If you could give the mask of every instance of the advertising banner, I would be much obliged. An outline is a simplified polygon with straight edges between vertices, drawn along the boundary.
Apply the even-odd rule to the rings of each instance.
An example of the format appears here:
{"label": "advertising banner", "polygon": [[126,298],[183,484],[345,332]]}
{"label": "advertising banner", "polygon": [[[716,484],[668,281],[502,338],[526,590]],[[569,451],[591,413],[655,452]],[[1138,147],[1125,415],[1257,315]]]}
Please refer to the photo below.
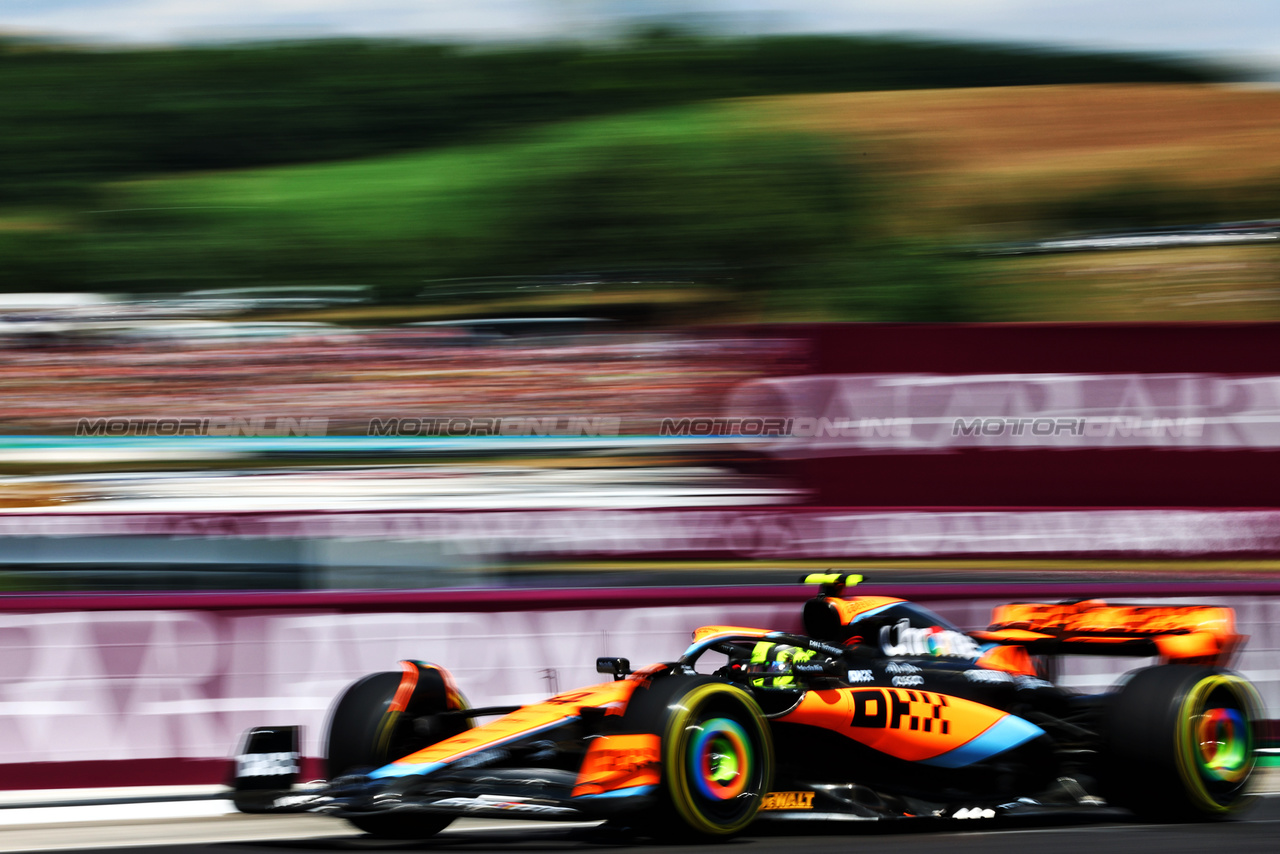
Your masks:
{"label": "advertising banner", "polygon": [[[7,767],[0,781],[4,788],[222,782],[242,731],[251,726],[299,724],[305,728],[304,755],[320,756],[327,708],[346,686],[365,673],[396,670],[399,659],[427,660],[448,667],[473,705],[521,703],[605,679],[593,669],[596,656],[625,656],[636,665],[678,657],[699,625],[724,624],[798,630],[803,589],[758,588],[750,595],[689,597],[691,603],[620,608],[635,591],[600,592],[596,606],[585,606],[582,597],[531,597],[535,607],[519,608],[514,594],[489,607],[482,591],[439,611],[421,597],[398,610],[308,606],[306,596],[297,596],[293,607],[199,607],[199,597],[188,597],[192,607],[82,611],[34,610],[0,612],[0,765]],[[1240,631],[1252,636],[1237,666],[1258,684],[1272,717],[1280,706],[1280,683],[1271,664],[1280,647],[1280,597],[1202,595],[1190,598],[1152,597],[1151,602],[1228,604],[1237,610]],[[1063,672],[1065,685],[1097,691],[1143,660],[1079,659]],[[949,598],[927,604],[963,628],[985,628],[997,598]]]}

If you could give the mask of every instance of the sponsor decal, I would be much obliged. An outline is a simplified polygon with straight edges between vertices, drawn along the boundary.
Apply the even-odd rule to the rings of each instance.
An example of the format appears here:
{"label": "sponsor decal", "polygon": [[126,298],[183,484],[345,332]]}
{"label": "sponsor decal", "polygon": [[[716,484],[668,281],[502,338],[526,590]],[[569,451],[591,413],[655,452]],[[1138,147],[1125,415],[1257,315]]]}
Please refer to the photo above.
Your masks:
{"label": "sponsor decal", "polygon": [[503,797],[482,795],[477,797],[453,797],[434,802],[432,806],[450,807],[470,812],[494,810],[516,813],[558,815],[576,814],[576,809],[529,802],[525,799],[517,797]]}
{"label": "sponsor decal", "polygon": [[980,649],[975,641],[963,633],[934,626],[923,628],[911,627],[907,618],[903,618],[892,626],[881,627],[881,646],[887,656],[927,656],[977,658],[980,654]]}
{"label": "sponsor decal", "polygon": [[965,678],[969,681],[979,683],[1012,683],[1013,677],[1009,674],[1002,671],[979,669],[965,671]]}
{"label": "sponsor decal", "polygon": [[792,435],[795,427],[794,420],[774,417],[759,417],[747,416],[731,418],[711,417],[662,418],[659,427],[659,436],[723,436],[727,435],[750,436],[766,436],[779,437]]}
{"label": "sponsor decal", "polygon": [[659,737],[652,734],[617,734],[593,738],[583,761],[573,793],[574,797],[585,795],[596,795],[624,788],[657,784],[660,780],[661,746]]}
{"label": "sponsor decal", "polygon": [[947,735],[950,731],[950,723],[943,714],[949,703],[946,696],[927,692],[896,689],[857,689],[852,694],[854,712],[850,727],[889,729],[904,729]]}
{"label": "sponsor decal", "polygon": [[893,677],[892,684],[896,687],[914,687],[925,684],[922,676],[918,675],[904,675]]}
{"label": "sponsor decal", "polygon": [[75,430],[75,436],[99,436],[112,437],[135,436],[287,437],[292,436],[327,436],[328,417],[277,417],[271,422],[265,416],[235,417],[160,418],[78,418]]}
{"label": "sponsor decal", "polygon": [[444,416],[370,418],[365,433],[370,437],[385,436],[474,437],[481,436],[619,436],[622,420],[615,416],[582,416],[557,417],[490,417]]}
{"label": "sponsor decal", "polygon": [[659,747],[655,744],[628,748],[606,748],[592,752],[594,769],[602,773],[622,775],[656,766],[660,761]]}
{"label": "sponsor decal", "polygon": [[770,792],[762,798],[761,810],[811,810],[815,792],[809,791],[786,791],[784,792]]}
{"label": "sponsor decal", "polygon": [[459,759],[452,763],[453,767],[459,769],[482,767],[498,763],[510,757],[510,752],[502,748],[494,748],[476,753]]}
{"label": "sponsor decal", "polygon": [[848,670],[846,681],[850,684],[856,684],[869,682],[873,682],[873,674],[871,670]]}
{"label": "sponsor decal", "polygon": [[963,418],[954,419],[951,436],[981,437],[1029,435],[1035,437],[1068,436],[1100,438],[1111,438],[1116,436],[1146,438],[1198,438],[1203,437],[1206,419],[1202,417],[1145,419],[1128,416],[1102,416],[1096,417],[1040,418],[976,417],[968,421]]}
{"label": "sponsor decal", "polygon": [[295,752],[275,752],[273,753],[243,754],[236,757],[237,769],[236,776],[240,778],[282,776],[299,773],[299,754]]}
{"label": "sponsor decal", "polygon": [[823,674],[827,672],[829,666],[827,662],[822,661],[804,663],[800,662],[795,663],[791,666],[794,673],[801,674]]}
{"label": "sponsor decal", "polygon": [[807,645],[809,649],[837,657],[843,656],[845,648],[814,641],[810,641]]}
{"label": "sponsor decal", "polygon": [[591,689],[584,689],[558,694],[542,702],[546,705],[582,705],[588,700],[592,699],[596,692]]}
{"label": "sponsor decal", "polygon": [[918,666],[906,663],[892,662],[887,665],[885,669],[887,674],[913,674],[921,672]]}
{"label": "sponsor decal", "polygon": [[309,794],[293,794],[283,796],[275,799],[272,804],[274,808],[284,809],[326,803],[332,800],[331,798]]}
{"label": "sponsor decal", "polygon": [[[1148,374],[1031,373],[1007,375],[825,374],[753,379],[735,388],[728,397],[722,420],[756,417],[783,423],[782,435],[762,429],[758,446],[778,455],[792,458],[894,451],[938,452],[956,448],[1073,448],[1154,447],[1177,448],[1280,448],[1280,426],[1275,418],[1275,401],[1280,398],[1280,376],[1224,376],[1204,373]],[[760,412],[761,400],[776,401],[773,411]]]}
{"label": "sponsor decal", "polygon": [[1017,689],[1032,689],[1053,687],[1053,683],[1036,677],[1024,676],[1018,676],[1013,678]]}

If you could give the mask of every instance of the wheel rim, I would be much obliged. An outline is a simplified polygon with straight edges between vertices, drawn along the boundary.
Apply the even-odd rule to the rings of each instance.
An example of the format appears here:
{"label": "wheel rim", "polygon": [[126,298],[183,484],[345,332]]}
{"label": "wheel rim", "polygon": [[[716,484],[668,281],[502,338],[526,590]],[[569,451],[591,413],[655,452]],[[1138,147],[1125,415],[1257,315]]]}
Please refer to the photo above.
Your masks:
{"label": "wheel rim", "polygon": [[690,768],[695,769],[695,783],[700,794],[713,801],[724,801],[739,797],[746,788],[754,763],[750,741],[745,731],[737,722],[724,718],[714,718],[694,728],[697,732],[690,742]]}
{"label": "wheel rim", "polygon": [[1202,680],[1191,689],[1184,702],[1184,717],[1179,729],[1178,765],[1192,801],[1207,812],[1220,815],[1229,813],[1241,803],[1242,793],[1254,766],[1252,722],[1260,705],[1255,691],[1247,682],[1231,674],[1218,674]]}
{"label": "wheel rim", "polygon": [[1236,782],[1243,777],[1249,766],[1251,741],[1248,724],[1243,714],[1238,709],[1218,707],[1206,710],[1200,717],[1196,729],[1198,745],[1199,765],[1207,779],[1226,782]]}
{"label": "wheel rim", "polygon": [[766,721],[752,699],[740,688],[719,683],[695,685],[672,706],[664,742],[664,777],[674,812],[691,832],[721,837],[742,831],[755,818],[772,776],[772,752]]}

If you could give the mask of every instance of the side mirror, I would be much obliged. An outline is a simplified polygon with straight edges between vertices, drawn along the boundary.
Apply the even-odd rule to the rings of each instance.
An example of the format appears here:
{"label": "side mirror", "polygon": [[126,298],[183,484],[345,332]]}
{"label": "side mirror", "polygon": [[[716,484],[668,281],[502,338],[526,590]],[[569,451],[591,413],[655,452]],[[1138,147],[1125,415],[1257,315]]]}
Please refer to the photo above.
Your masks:
{"label": "side mirror", "polygon": [[596,661],[596,669],[598,673],[608,673],[613,675],[615,681],[621,680],[627,675],[632,672],[628,659],[619,657],[599,657]]}

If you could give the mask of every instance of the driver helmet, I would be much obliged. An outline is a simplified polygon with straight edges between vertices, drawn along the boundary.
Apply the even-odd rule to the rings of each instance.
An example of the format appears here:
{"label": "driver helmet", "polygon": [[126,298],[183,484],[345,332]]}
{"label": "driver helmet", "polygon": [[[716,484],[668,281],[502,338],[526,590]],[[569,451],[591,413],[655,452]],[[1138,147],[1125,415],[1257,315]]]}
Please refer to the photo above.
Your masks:
{"label": "driver helmet", "polygon": [[751,685],[760,688],[781,688],[790,689],[796,687],[796,680],[791,671],[795,664],[808,661],[814,657],[815,651],[801,648],[787,644],[769,641],[760,641],[752,648],[749,660],[741,663],[740,671],[751,675]]}

